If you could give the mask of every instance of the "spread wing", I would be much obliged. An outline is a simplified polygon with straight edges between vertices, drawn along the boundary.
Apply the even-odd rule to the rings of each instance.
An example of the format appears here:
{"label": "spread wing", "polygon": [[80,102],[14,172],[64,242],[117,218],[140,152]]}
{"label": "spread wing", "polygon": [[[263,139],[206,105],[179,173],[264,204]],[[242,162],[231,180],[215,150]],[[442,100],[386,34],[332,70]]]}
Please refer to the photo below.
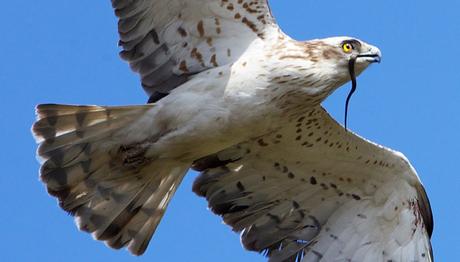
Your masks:
{"label": "spread wing", "polygon": [[119,19],[118,27],[120,36],[121,56],[124,60],[128,61],[132,69],[140,75],[142,80],[142,85],[150,97],[150,102],[154,102],[168,94],[172,89],[187,81],[190,76],[199,72],[236,61],[252,42],[256,40],[263,40],[278,32],[278,28],[272,16],[266,0],[119,0],[112,0],[112,4]]}
{"label": "spread wing", "polygon": [[208,200],[210,208],[237,232],[241,232],[242,243],[247,249],[264,253],[274,261],[432,261],[430,240],[433,224],[431,209],[425,192],[413,168],[402,154],[372,143],[346,131],[330,117],[324,109],[319,107],[309,113],[293,117],[283,128],[272,134],[241,144],[195,162],[195,168],[202,172],[195,182],[194,191]]}

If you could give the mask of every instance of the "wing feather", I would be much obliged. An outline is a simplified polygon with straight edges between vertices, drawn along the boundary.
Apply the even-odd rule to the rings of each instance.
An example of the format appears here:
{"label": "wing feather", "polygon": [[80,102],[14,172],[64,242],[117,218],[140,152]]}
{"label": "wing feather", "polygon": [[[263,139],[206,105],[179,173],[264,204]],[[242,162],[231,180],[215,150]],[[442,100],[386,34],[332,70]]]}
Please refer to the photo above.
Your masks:
{"label": "wing feather", "polygon": [[118,28],[120,37],[121,57],[129,63],[132,69],[141,76],[143,86],[150,98],[150,102],[160,99],[169,93],[172,89],[185,82],[193,75],[211,68],[228,64],[237,60],[253,41],[264,39],[269,35],[278,33],[278,28],[272,16],[266,0],[228,0],[224,1],[196,0],[112,0],[112,4],[119,19]]}
{"label": "wing feather", "polygon": [[415,171],[403,155],[361,138],[347,131],[330,117],[324,109],[317,108],[309,112],[291,119],[282,129],[269,135],[241,144],[212,156],[200,160],[195,164],[203,172],[194,184],[194,191],[201,196],[206,197],[212,210],[223,217],[224,221],[236,231],[241,232],[242,243],[247,249],[264,253],[274,261],[432,261],[430,238],[432,227],[432,217],[428,200]]}

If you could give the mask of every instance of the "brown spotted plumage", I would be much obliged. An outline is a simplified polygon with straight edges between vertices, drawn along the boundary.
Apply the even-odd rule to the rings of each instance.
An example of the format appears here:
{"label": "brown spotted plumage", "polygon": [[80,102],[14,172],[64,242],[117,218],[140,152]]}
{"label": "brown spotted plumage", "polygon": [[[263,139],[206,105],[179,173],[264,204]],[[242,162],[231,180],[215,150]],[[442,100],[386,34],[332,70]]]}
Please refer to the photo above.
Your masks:
{"label": "brown spotted plumage", "polygon": [[[193,187],[194,192],[208,200],[211,210],[223,217],[225,223],[241,234],[242,242],[245,248],[266,254],[274,261],[407,261],[409,257],[414,261],[426,261],[431,254],[430,243],[424,236],[432,232],[432,220],[429,203],[422,186],[417,191],[413,190],[411,178],[413,170],[406,160],[392,151],[369,142],[343,129],[319,106],[297,118],[286,121],[285,126],[273,134],[235,146],[199,161],[200,174]],[[408,256],[406,249],[414,252]]]}
{"label": "brown spotted plumage", "polygon": [[276,24],[266,0],[112,0],[120,36],[121,56],[141,78],[142,85],[149,96],[149,105],[117,107],[54,105],[38,105],[37,120],[32,129],[39,146],[37,153],[41,164],[40,177],[50,194],[58,199],[60,207],[75,217],[78,227],[115,249],[127,247],[136,256],[144,253],[171,199],[188,169],[192,168],[201,172],[194,184],[193,191],[208,200],[210,208],[237,232],[241,232],[242,243],[246,249],[263,253],[272,261],[432,261],[430,238],[434,226],[429,201],[415,171],[403,155],[358,137],[335,122],[320,105],[336,89],[362,73],[370,64],[380,61],[381,54],[378,48],[352,37],[337,37],[299,42],[284,34]]}
{"label": "brown spotted plumage", "polygon": [[[179,0],[139,1],[111,0],[116,13],[119,18],[120,45],[123,49],[120,56],[129,62],[133,70],[141,75],[143,86],[147,93],[154,98],[159,95],[155,93],[166,94],[179,85],[188,80],[191,75],[222,64],[226,64],[239,56],[245,51],[244,47],[248,45],[256,38],[264,38],[267,31],[278,30],[265,0],[249,1],[230,0],[224,1],[193,0],[189,1]],[[186,71],[184,65],[188,65]],[[155,98],[149,101],[154,102]]]}

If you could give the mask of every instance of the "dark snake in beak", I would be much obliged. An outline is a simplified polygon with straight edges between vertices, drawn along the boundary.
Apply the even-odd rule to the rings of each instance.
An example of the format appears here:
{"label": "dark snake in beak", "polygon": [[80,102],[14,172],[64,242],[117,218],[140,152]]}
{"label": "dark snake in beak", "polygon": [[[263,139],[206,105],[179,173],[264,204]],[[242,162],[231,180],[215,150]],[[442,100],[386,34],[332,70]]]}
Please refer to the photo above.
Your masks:
{"label": "dark snake in beak", "polygon": [[344,122],[345,128],[348,132],[347,126],[348,116],[348,109],[350,100],[352,96],[356,90],[357,87],[357,83],[355,71],[355,61],[356,63],[357,56],[355,56],[350,58],[348,66],[349,66],[349,72],[352,83],[352,87],[347,97],[345,107],[345,118]]}

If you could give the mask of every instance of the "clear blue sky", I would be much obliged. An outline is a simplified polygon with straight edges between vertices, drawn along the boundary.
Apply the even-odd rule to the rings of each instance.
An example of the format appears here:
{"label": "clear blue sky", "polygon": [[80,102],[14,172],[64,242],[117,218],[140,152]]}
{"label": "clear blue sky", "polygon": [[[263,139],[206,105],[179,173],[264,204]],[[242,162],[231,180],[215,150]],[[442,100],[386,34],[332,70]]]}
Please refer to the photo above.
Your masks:
{"label": "clear blue sky", "polygon": [[[265,261],[260,255],[242,251],[238,236],[220,222],[220,218],[206,210],[206,203],[191,192],[191,184],[196,174],[189,174],[174,199],[145,255],[136,259],[124,251],[114,251],[91,239],[89,235],[78,232],[71,217],[60,210],[38,180],[38,165],[35,159],[35,144],[29,131],[34,119],[34,105],[47,102],[113,105],[144,103],[146,99],[136,77],[118,57],[116,22],[109,0],[51,1],[30,1],[5,1],[1,4],[0,75],[0,134],[3,139],[0,154],[2,173],[0,180],[2,204],[0,210],[0,260],[5,261],[75,261],[232,261]],[[358,91],[352,101],[349,126],[362,136],[404,152],[416,167],[426,187],[432,204],[435,220],[433,243],[436,261],[455,261],[460,239],[458,194],[460,190],[459,158],[460,102],[460,1],[411,0],[371,1],[367,0],[343,1],[296,0],[286,1],[272,0],[272,9],[285,32],[298,39],[308,39],[339,35],[355,36],[380,47],[384,57],[382,64],[373,66],[358,79]],[[342,122],[344,98],[349,88],[349,84],[332,96],[326,103],[327,108]]]}

